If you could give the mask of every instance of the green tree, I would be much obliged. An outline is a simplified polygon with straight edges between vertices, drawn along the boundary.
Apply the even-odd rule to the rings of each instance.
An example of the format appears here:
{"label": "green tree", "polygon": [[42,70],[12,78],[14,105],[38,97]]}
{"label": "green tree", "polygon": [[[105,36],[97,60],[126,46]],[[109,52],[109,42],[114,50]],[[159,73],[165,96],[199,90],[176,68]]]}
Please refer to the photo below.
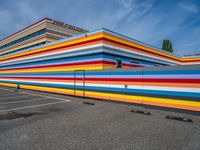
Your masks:
{"label": "green tree", "polygon": [[167,39],[163,40],[162,50],[163,49],[164,50],[172,53],[173,51],[173,49],[171,41]]}

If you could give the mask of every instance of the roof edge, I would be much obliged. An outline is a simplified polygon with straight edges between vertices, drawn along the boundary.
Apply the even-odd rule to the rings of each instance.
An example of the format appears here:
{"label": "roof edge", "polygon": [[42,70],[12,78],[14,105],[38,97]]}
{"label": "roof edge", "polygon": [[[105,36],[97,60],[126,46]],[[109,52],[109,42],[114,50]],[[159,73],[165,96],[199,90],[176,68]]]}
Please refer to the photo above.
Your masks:
{"label": "roof edge", "polygon": [[52,19],[46,17],[42,19],[24,28],[6,37],[0,40],[0,42],[8,38],[21,32],[24,30],[25,30],[35,25],[36,24],[37,24],[45,20],[47,20],[51,21]]}

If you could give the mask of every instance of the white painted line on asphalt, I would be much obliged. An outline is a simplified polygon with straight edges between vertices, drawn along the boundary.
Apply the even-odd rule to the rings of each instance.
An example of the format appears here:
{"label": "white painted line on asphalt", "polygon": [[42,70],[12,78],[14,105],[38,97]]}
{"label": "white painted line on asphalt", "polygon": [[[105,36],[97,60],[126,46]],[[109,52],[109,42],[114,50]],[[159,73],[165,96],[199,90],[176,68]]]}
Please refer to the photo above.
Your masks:
{"label": "white painted line on asphalt", "polygon": [[0,88],[0,89],[8,91],[12,91],[12,92],[16,89],[10,89],[4,88]]}
{"label": "white painted line on asphalt", "polygon": [[27,100],[23,100],[19,101],[21,100],[17,101],[5,102],[0,103],[0,105],[10,104],[14,103],[18,103],[27,102],[34,101],[43,100],[47,98],[37,98],[35,99]]}
{"label": "white painted line on asphalt", "polygon": [[[24,93],[35,96],[39,96],[47,98],[58,99],[56,100],[61,100],[65,101],[65,99],[56,97],[48,96],[39,94],[35,94],[27,92],[22,92],[20,93]],[[68,101],[70,101],[69,99]]]}
{"label": "white painted line on asphalt", "polygon": [[13,111],[17,110],[30,108],[39,107],[45,106],[58,104],[61,103],[69,102],[69,100],[65,100],[65,101],[56,102],[48,103],[44,104],[36,105],[29,106],[21,107],[10,109],[1,110],[0,113],[4,112]]}
{"label": "white painted line on asphalt", "polygon": [[[47,98],[50,98],[60,100],[64,100],[66,99],[60,98],[49,96],[38,94],[28,93],[30,92],[19,91],[20,93],[24,93],[30,95],[39,96]],[[14,91],[13,90],[5,88],[0,88],[1,89],[10,91]]]}
{"label": "white painted line on asphalt", "polygon": [[[0,99],[3,99],[8,98],[6,99],[13,98],[20,98],[30,96],[28,95],[20,95],[16,96],[12,96],[10,97],[8,96],[4,97],[0,97]],[[8,93],[8,95],[9,95],[9,94]]]}

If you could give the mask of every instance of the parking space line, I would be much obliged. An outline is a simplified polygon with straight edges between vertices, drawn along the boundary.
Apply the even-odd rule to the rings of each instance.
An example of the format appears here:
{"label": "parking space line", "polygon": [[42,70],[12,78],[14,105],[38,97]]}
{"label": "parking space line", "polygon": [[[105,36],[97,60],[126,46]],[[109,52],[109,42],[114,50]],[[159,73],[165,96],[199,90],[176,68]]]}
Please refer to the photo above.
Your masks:
{"label": "parking space line", "polygon": [[0,89],[3,90],[8,91],[12,91],[13,93],[14,89],[1,88]]}
{"label": "parking space line", "polygon": [[21,100],[17,101],[5,102],[0,103],[0,105],[10,104],[15,103],[28,102],[32,101],[43,100],[48,99],[46,98],[34,98],[36,99],[27,100],[23,100],[19,101]]}
{"label": "parking space line", "polygon": [[[42,97],[54,99],[66,101],[64,100],[66,99],[60,98],[49,96],[39,94],[35,94],[26,92],[22,92],[20,93],[24,93],[35,96],[41,96]],[[68,101],[70,101],[69,99]]]}
{"label": "parking space line", "polygon": [[61,103],[69,102],[71,100],[63,100],[65,101],[56,102],[48,103],[44,104],[36,105],[29,106],[21,107],[10,109],[1,110],[0,113],[4,112],[13,111],[17,110],[30,108],[39,107],[45,106],[58,104]]}
{"label": "parking space line", "polygon": [[29,96],[30,95],[20,95],[16,96],[9,97],[9,96],[4,97],[0,97],[0,101],[2,99],[8,98],[6,99],[13,98],[21,98]]}
{"label": "parking space line", "polygon": [[[65,102],[65,99],[61,98],[60,98],[49,96],[39,94],[35,94],[23,91],[20,91],[20,93],[24,93],[29,95],[40,96],[42,97],[55,99],[60,100],[64,100]],[[0,88],[1,89],[10,91],[14,91],[13,90],[5,88]]]}

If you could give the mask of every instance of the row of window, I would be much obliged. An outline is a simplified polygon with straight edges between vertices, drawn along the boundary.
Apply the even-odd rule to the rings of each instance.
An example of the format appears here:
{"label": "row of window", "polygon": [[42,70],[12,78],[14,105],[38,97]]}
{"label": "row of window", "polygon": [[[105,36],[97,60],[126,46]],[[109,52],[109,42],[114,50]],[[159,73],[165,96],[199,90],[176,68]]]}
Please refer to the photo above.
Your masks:
{"label": "row of window", "polygon": [[22,38],[21,38],[9,43],[2,46],[0,46],[0,50],[11,46],[22,42],[32,38],[40,35],[45,33],[46,31],[46,29],[41,29],[43,30],[40,30],[36,32],[26,36]]}
{"label": "row of window", "polygon": [[38,46],[45,44],[47,42],[42,42],[40,43],[39,43],[29,46],[19,49],[9,52],[2,54],[0,56],[1,58],[3,56],[12,54],[24,51],[24,50]]}

